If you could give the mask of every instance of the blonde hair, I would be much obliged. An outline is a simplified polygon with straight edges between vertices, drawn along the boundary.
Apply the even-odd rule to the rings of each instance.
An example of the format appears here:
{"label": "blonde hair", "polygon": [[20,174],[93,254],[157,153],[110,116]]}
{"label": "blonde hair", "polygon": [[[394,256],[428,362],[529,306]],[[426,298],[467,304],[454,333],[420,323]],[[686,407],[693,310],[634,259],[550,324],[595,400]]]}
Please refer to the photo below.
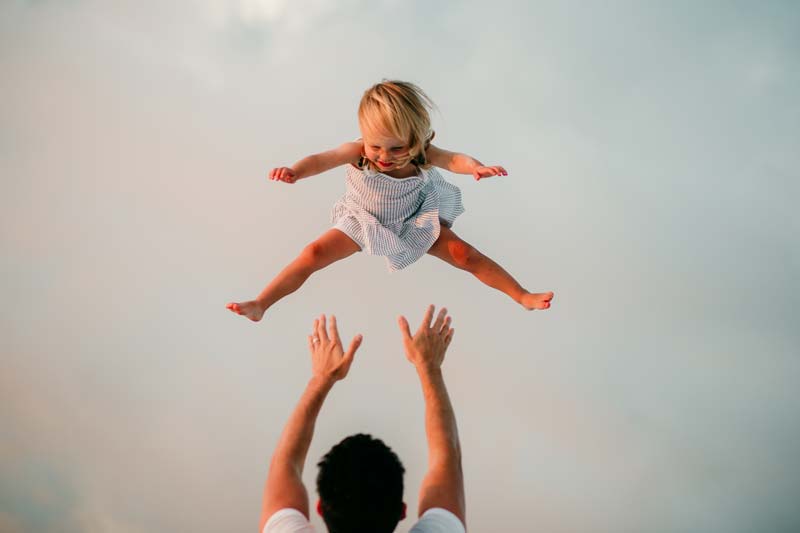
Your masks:
{"label": "blonde hair", "polygon": [[430,167],[425,158],[425,152],[435,134],[431,129],[429,110],[435,109],[435,104],[420,88],[412,83],[394,80],[384,80],[366,90],[363,95],[358,110],[359,127],[363,130],[388,133],[407,142],[409,149],[408,161],[402,164],[412,163],[426,169]]}

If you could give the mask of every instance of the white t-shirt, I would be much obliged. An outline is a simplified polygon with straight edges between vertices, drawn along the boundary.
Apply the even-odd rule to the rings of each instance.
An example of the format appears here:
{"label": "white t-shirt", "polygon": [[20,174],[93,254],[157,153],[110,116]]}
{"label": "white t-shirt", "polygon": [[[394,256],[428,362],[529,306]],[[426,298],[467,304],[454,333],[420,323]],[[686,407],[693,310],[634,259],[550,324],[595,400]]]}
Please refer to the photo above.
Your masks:
{"label": "white t-shirt", "polygon": [[[408,533],[465,533],[465,528],[461,521],[451,512],[442,508],[431,508],[425,512]],[[265,525],[262,533],[315,533],[315,529],[300,511],[290,508],[285,508],[274,513],[269,519]]]}

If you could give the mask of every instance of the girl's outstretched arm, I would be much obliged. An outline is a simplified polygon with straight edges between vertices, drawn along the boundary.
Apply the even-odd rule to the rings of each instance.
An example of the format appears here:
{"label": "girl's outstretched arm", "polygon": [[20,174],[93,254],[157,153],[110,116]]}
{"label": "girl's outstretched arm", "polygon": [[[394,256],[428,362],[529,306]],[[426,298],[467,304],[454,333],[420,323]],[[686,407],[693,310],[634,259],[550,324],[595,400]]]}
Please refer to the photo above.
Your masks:
{"label": "girl's outstretched arm", "polygon": [[430,144],[425,153],[427,161],[435,166],[446,169],[454,173],[461,174],[472,174],[476,180],[490,176],[501,175],[507,175],[506,170],[501,166],[484,166],[480,161],[466,154],[453,152],[442,149]]}
{"label": "girl's outstretched arm", "polygon": [[334,149],[308,156],[300,160],[290,167],[283,167],[273,168],[268,175],[269,179],[289,183],[293,183],[299,180],[316,175],[341,165],[349,163],[357,163],[361,155],[362,146],[361,142],[347,142]]}

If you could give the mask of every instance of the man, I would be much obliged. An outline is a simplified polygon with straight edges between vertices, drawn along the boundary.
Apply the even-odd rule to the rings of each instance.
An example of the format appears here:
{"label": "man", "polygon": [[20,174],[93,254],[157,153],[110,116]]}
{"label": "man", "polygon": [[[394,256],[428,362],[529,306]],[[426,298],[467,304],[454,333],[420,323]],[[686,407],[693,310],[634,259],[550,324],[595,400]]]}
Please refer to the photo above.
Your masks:
{"label": "man", "polygon": [[[446,309],[441,309],[433,323],[434,305],[427,309],[421,325],[412,337],[406,317],[398,319],[407,358],[416,367],[425,401],[425,423],[428,446],[428,469],[420,489],[418,510],[420,519],[411,529],[412,533],[465,533],[465,503],[460,446],[454,413],[440,368],[454,332]],[[263,533],[309,533],[314,531],[309,522],[309,499],[302,481],[302,472],[319,410],[335,382],[346,377],[363,336],[357,334],[344,354],[334,315],[330,321],[330,328],[326,331],[326,318],[323,314],[314,324],[308,343],[312,359],[312,377],[284,429],[272,458],[265,487],[259,531]],[[406,506],[402,499],[404,469],[396,455],[380,441],[367,435],[359,434],[347,438],[332,448],[319,464],[317,512],[321,515],[330,533],[390,533],[405,516]]]}

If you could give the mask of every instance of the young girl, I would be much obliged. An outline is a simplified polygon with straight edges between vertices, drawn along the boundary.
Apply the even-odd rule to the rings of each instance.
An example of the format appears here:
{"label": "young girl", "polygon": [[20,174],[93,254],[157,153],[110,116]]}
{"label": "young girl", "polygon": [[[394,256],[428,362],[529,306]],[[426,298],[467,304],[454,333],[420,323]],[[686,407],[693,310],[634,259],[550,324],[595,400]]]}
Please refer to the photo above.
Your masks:
{"label": "young girl", "polygon": [[303,249],[299,256],[281,271],[254,300],[227,304],[227,309],[258,322],[267,309],[282,298],[298,289],[311,274],[359,251],[386,256],[390,271],[402,269],[428,253],[471,273],[484,283],[503,292],[527,309],[548,309],[553,296],[553,292],[529,293],[503,268],[459,237],[450,229],[456,217],[464,211],[459,189],[443,179],[435,167],[444,168],[454,173],[473,175],[476,180],[507,173],[502,166],[486,166],[468,155],[446,151],[431,144],[433,137],[428,110],[434,105],[418,86],[402,81],[384,81],[365,91],[359,106],[358,117],[362,138],[329,151],[308,156],[291,166],[272,169],[268,178],[290,184],[341,165],[346,165],[347,190],[344,196],[333,206],[332,217],[333,227]]}

